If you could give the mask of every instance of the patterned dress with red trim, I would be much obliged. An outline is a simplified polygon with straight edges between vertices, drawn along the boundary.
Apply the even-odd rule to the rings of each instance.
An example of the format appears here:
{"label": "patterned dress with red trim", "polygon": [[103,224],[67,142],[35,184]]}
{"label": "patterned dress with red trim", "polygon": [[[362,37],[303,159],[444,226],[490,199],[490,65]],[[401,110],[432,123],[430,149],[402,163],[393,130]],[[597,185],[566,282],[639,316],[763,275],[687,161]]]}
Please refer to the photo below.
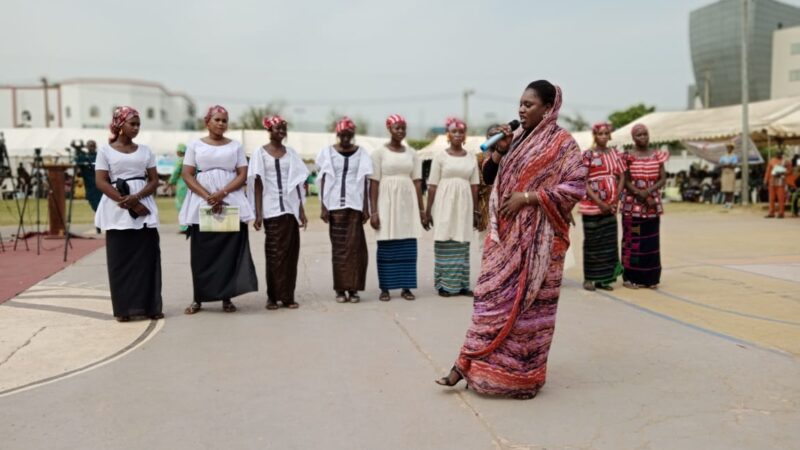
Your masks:
{"label": "patterned dress with red trim", "polygon": [[[660,168],[669,158],[669,152],[655,151],[649,156],[637,156],[627,151],[622,157],[625,165],[631,176],[631,183],[638,189],[648,189],[659,181],[660,173]],[[654,218],[663,214],[660,189],[654,190],[649,194],[655,203],[651,206],[641,201],[634,193],[628,192],[627,187],[624,191],[622,210],[623,216],[630,216],[644,218]]]}
{"label": "patterned dress with red trim", "polygon": [[[597,194],[600,200],[610,205],[613,214],[617,213],[619,194],[619,179],[626,169],[622,154],[613,148],[606,151],[587,150],[583,152],[583,164],[588,168],[587,191],[590,189]],[[584,215],[599,215],[603,214],[598,205],[586,195],[579,204],[579,212]]]}
{"label": "patterned dress with red trim", "polygon": [[[652,199],[652,205],[648,205],[626,189],[624,193],[622,212],[623,219],[622,262],[624,269],[623,278],[626,282],[642,286],[657,286],[660,282],[661,273],[660,244],[660,217],[663,213],[660,190],[653,190],[648,197]],[[648,189],[658,182],[662,165],[670,158],[667,152],[656,151],[649,155],[639,156],[629,153],[625,153],[625,162],[631,177],[631,183],[638,189]]]}

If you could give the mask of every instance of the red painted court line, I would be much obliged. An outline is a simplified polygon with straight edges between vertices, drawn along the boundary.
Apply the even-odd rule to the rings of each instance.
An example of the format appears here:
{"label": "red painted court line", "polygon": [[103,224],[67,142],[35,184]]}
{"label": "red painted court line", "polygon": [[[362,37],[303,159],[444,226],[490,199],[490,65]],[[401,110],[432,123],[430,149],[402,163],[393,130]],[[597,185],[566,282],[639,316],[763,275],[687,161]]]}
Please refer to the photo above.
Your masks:
{"label": "red painted court line", "polygon": [[92,239],[74,238],[70,240],[72,246],[69,251],[67,263],[63,261],[64,249],[64,240],[42,239],[41,244],[41,254],[37,256],[36,247],[36,237],[28,238],[29,251],[25,251],[24,242],[19,242],[16,251],[11,250],[14,244],[5,242],[6,253],[0,252],[0,304],[12,298],[40,281],[49,277],[101,247],[105,245],[105,239]]}

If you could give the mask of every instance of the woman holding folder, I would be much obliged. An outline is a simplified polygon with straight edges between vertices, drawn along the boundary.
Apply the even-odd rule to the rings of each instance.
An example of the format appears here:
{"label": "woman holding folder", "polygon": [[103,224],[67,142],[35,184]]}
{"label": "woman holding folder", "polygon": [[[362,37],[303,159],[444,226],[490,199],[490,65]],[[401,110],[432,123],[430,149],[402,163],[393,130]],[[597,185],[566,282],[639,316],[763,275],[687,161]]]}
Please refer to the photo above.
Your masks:
{"label": "woman holding folder", "polygon": [[[257,278],[249,247],[247,222],[254,220],[255,216],[243,189],[247,179],[248,164],[243,147],[239,142],[223,137],[228,127],[228,112],[219,105],[210,107],[204,119],[209,135],[188,144],[184,158],[182,176],[190,190],[179,214],[180,225],[189,227],[189,237],[191,241],[191,263],[194,292],[194,300],[185,310],[185,314],[194,314],[202,309],[202,303],[221,300],[223,312],[233,312],[237,310],[230,298],[249,292],[258,291]],[[225,216],[238,216],[239,231],[218,232],[204,226]]]}

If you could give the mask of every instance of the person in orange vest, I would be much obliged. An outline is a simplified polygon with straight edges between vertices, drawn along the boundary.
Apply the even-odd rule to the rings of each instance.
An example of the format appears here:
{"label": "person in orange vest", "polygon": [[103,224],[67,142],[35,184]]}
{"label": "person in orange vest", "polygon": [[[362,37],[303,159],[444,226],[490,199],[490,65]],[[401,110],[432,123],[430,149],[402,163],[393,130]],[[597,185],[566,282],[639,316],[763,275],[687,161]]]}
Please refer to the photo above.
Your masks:
{"label": "person in orange vest", "polygon": [[765,172],[764,183],[767,186],[769,194],[769,212],[766,218],[772,218],[776,217],[776,201],[777,203],[777,218],[784,218],[786,195],[786,188],[787,176],[791,171],[791,162],[784,158],[783,150],[778,150],[775,156],[769,162]]}

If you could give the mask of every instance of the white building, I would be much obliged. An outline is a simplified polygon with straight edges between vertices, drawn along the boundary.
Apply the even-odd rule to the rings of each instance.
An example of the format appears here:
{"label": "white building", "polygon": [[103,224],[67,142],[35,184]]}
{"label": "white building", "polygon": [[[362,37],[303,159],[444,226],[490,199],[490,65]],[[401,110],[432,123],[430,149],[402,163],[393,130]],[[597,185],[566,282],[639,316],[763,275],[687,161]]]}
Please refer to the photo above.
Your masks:
{"label": "white building", "polygon": [[776,30],[773,35],[773,49],[771,89],[771,98],[773,99],[796,96],[800,96],[800,27],[793,27],[784,29]]}
{"label": "white building", "polygon": [[[194,128],[196,109],[193,100],[185,94],[168,90],[160,83],[124,79],[78,78],[65,80],[49,84],[46,91],[44,85],[0,85],[0,128],[35,127],[92,128],[107,128],[115,107],[123,105],[133,106],[140,112],[143,130],[180,130]],[[49,117],[45,117],[44,111],[47,106]]]}

